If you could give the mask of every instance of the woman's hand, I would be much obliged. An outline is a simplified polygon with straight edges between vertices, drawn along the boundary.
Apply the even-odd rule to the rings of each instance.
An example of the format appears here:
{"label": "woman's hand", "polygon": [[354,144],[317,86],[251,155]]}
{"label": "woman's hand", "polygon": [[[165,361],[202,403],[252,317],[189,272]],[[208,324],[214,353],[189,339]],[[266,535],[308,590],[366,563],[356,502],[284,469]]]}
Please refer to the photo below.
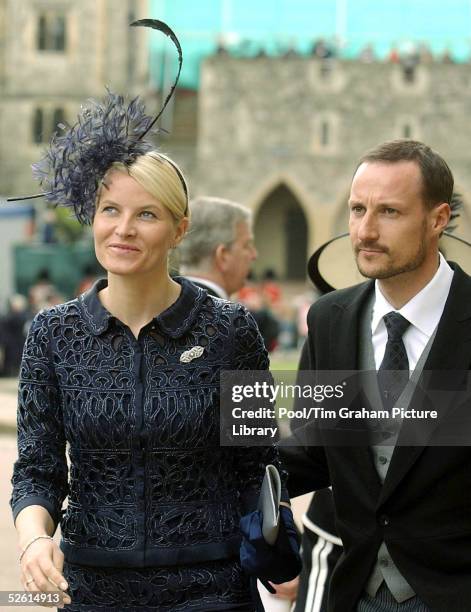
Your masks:
{"label": "woman's hand", "polygon": [[68,585],[62,574],[64,555],[58,546],[53,540],[47,539],[38,539],[29,545],[22,557],[20,565],[21,567],[21,581],[25,590],[31,592],[54,593],[59,592],[61,598],[60,602],[42,603],[48,607],[60,607],[71,602],[70,596],[65,592],[68,587]]}
{"label": "woman's hand", "polygon": [[296,601],[299,585],[299,576],[288,582],[277,584],[270,582],[270,583],[275,590],[274,596],[280,599],[291,601]]}

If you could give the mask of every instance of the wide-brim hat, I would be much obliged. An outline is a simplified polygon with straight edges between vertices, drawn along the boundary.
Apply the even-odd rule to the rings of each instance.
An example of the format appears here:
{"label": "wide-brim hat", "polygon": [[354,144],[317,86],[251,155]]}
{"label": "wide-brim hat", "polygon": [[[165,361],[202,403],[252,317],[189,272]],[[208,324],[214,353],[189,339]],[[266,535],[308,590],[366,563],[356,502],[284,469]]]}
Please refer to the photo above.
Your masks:
{"label": "wide-brim hat", "polygon": [[[367,280],[358,270],[352,248],[349,234],[345,233],[331,239],[316,250],[308,261],[308,275],[317,289],[324,293],[354,285]],[[448,232],[444,232],[439,243],[439,249],[447,260],[455,262],[467,273],[471,275],[471,243]]]}

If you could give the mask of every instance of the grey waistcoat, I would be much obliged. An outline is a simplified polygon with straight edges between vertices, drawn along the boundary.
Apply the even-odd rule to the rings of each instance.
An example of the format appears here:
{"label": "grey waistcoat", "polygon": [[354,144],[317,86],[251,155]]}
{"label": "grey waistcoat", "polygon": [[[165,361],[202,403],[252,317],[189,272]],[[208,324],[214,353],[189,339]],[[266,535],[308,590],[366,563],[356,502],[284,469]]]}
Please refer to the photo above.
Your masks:
{"label": "grey waistcoat", "polygon": [[[399,571],[390,555],[384,541],[379,548],[376,562],[365,588],[366,592],[373,598],[384,580],[396,600],[402,602],[414,596],[415,592]],[[360,325],[359,352],[359,366],[361,370],[372,371],[376,369],[371,333],[371,320],[373,311],[374,299],[374,294],[366,306]],[[388,431],[391,432],[387,445],[376,445],[370,447],[375,467],[382,484],[385,479],[395,447],[402,422],[402,419],[390,419],[388,423]],[[423,369],[435,336],[435,331],[424,349],[416,366],[411,376],[411,383],[417,381]],[[414,388],[414,384],[407,384],[396,405],[407,408],[410,402]],[[375,389],[369,389],[368,393],[373,409],[382,409],[382,403],[377,385],[375,385]]]}

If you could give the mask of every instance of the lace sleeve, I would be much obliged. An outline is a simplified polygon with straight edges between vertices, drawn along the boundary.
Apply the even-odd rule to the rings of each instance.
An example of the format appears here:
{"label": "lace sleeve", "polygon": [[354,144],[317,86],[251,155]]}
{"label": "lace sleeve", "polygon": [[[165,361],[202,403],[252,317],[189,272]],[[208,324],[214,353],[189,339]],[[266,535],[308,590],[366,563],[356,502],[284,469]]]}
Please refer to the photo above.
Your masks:
{"label": "lace sleeve", "polygon": [[68,492],[67,467],[65,455],[65,440],[59,394],[51,356],[47,313],[39,313],[33,321],[25,343],[19,378],[18,409],[18,458],[14,467],[12,480],[13,488],[11,503],[14,519],[23,508],[35,504],[43,506],[50,514],[56,524],[59,520],[62,503]]}
{"label": "lace sleeve", "polygon": [[[238,467],[238,474],[241,485],[242,504],[244,513],[253,511],[256,507],[266,465],[273,464],[279,469],[283,486],[283,499],[290,499],[286,490],[287,473],[282,466],[277,447],[274,444],[270,446],[248,447],[236,448]],[[241,370],[269,370],[268,354],[254,318],[244,307],[238,304],[236,308],[234,323],[234,369]]]}

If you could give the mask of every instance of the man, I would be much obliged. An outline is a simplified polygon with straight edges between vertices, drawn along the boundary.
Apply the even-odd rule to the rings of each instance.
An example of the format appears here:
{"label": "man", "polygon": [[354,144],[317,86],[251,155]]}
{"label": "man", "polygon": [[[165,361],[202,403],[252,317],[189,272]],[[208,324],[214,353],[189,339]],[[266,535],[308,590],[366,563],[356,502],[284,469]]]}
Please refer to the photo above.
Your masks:
{"label": "man", "polygon": [[[454,178],[445,161],[427,146],[412,140],[386,142],[362,157],[353,178],[349,201],[349,231],[357,267],[371,281],[325,295],[312,306],[308,315],[307,362],[310,370],[387,370],[410,371],[469,370],[471,363],[471,280],[455,263],[450,266],[438,252],[438,241],[449,220]],[[346,548],[332,576],[328,612],[468,611],[471,594],[471,502],[470,491],[471,449],[460,447],[394,445],[409,425],[399,422],[391,446],[281,446],[289,477],[288,487],[292,496],[332,485],[339,534]],[[429,422],[423,426],[434,436]]]}
{"label": "man", "polygon": [[179,247],[181,273],[197,284],[208,290],[211,295],[227,299],[244,285],[252,263],[257,257],[253,236],[251,211],[240,204],[220,198],[210,197],[199,197],[191,202],[191,227],[186,237]]}

